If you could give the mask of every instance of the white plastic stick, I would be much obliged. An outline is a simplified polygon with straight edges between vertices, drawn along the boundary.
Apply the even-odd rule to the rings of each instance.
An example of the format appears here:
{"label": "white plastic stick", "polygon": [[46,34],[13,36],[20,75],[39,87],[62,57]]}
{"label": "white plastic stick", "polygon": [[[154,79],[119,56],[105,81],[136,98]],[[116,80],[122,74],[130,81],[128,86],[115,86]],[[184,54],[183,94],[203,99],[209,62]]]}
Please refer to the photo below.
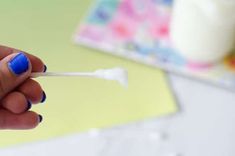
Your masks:
{"label": "white plastic stick", "polygon": [[39,72],[35,72],[37,73],[32,73],[31,76],[32,78],[43,77],[77,77],[75,76],[80,77],[95,77],[94,73],[87,73],[83,72],[85,73],[79,72],[65,72],[61,73],[57,72],[44,72],[46,73]]}
{"label": "white plastic stick", "polygon": [[42,72],[36,73],[32,73],[31,76],[32,78],[43,77],[78,77],[88,77],[99,78],[107,80],[111,80],[118,81],[121,85],[126,86],[128,85],[128,73],[125,69],[121,68],[114,68],[110,69],[103,69],[97,70],[93,72],[74,72],[62,73],[52,72],[40,73]]}

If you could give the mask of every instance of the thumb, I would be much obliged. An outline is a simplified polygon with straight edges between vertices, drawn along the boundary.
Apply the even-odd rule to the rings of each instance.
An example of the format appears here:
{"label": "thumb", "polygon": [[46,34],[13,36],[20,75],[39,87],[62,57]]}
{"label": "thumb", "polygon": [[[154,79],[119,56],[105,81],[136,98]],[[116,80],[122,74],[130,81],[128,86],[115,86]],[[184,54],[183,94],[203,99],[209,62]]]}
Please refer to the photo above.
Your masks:
{"label": "thumb", "polygon": [[21,52],[19,53],[17,55],[17,53],[9,55],[0,61],[0,99],[2,99],[5,95],[11,91],[19,85],[24,81],[29,78],[31,71],[31,64],[29,60],[25,54]]}

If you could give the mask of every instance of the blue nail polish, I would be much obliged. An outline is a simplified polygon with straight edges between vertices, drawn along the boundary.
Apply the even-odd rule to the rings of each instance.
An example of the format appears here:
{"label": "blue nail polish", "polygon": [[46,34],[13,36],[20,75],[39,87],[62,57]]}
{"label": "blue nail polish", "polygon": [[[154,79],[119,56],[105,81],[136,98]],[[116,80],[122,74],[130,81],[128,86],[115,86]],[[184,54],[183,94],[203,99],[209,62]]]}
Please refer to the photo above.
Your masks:
{"label": "blue nail polish", "polygon": [[42,98],[41,103],[44,103],[46,100],[46,95],[44,91],[43,94]]}
{"label": "blue nail polish", "polygon": [[29,69],[29,61],[25,54],[21,53],[20,53],[14,57],[8,64],[9,69],[14,73],[14,74],[19,75],[25,72]]}
{"label": "blue nail polish", "polygon": [[29,100],[27,104],[27,109],[25,110],[30,110],[32,106],[32,104]]}
{"label": "blue nail polish", "polygon": [[47,70],[47,67],[48,66],[44,65],[44,72],[43,70],[44,74]]}
{"label": "blue nail polish", "polygon": [[38,115],[39,124],[40,123],[44,120],[43,119],[42,115]]}

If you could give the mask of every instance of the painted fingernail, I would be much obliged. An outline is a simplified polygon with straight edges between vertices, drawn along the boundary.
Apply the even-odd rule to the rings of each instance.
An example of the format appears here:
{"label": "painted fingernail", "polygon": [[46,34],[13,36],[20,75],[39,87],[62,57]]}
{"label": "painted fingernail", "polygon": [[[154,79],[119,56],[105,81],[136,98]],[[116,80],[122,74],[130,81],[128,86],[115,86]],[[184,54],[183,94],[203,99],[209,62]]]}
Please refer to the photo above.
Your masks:
{"label": "painted fingernail", "polygon": [[27,103],[27,109],[25,110],[30,110],[32,106],[32,104],[29,100]]}
{"label": "painted fingernail", "polygon": [[38,120],[40,124],[43,120],[43,119],[42,115],[38,115]]}
{"label": "painted fingernail", "polygon": [[44,71],[42,72],[46,72],[47,71],[47,67],[48,66],[44,65]]}
{"label": "painted fingernail", "polygon": [[29,61],[25,54],[21,52],[22,53],[20,53],[13,58],[8,64],[8,66],[13,73],[17,75],[19,75],[25,72],[29,69]]}
{"label": "painted fingernail", "polygon": [[44,103],[46,100],[46,95],[44,91],[43,90],[43,94],[42,98],[41,103]]}

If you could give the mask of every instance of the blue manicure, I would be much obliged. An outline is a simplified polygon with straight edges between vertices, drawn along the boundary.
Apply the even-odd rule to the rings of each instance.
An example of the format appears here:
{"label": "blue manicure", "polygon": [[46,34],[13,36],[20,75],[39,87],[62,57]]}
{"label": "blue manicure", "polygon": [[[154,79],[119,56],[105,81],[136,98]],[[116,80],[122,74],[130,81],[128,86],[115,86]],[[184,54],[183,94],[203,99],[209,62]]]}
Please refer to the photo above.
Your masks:
{"label": "blue manicure", "polygon": [[41,103],[44,103],[46,100],[46,95],[44,91],[43,94],[42,98]]}
{"label": "blue manicure", "polygon": [[29,69],[29,61],[25,54],[21,53],[20,53],[14,57],[8,64],[8,66],[13,73],[17,75],[19,75],[25,72]]}
{"label": "blue manicure", "polygon": [[38,115],[39,122],[40,124],[43,120],[43,119],[42,115]]}
{"label": "blue manicure", "polygon": [[44,72],[43,70],[44,74],[47,70],[47,67],[48,66],[44,65]]}
{"label": "blue manicure", "polygon": [[27,104],[27,109],[25,110],[30,110],[32,106],[32,104],[29,100]]}

